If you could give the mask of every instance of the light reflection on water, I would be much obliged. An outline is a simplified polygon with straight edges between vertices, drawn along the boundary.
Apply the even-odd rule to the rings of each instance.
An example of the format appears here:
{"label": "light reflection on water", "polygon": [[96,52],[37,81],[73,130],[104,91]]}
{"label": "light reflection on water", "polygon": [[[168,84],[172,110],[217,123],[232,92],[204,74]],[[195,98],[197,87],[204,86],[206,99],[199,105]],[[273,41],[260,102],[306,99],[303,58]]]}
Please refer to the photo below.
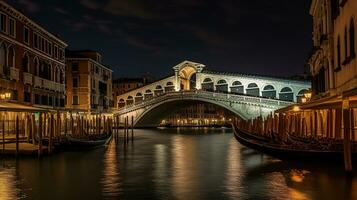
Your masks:
{"label": "light reflection on water", "polygon": [[347,178],[343,171],[343,163],[338,164],[328,163],[315,164],[281,161],[262,154],[242,146],[234,139],[229,129],[209,129],[188,129],[136,130],[136,140],[125,145],[121,142],[118,144],[112,143],[105,149],[99,149],[88,152],[68,152],[46,157],[42,160],[32,159],[2,159],[0,167],[0,200],[25,199],[52,199],[161,199],[278,199],[306,200],[321,199],[357,199],[357,178]]}

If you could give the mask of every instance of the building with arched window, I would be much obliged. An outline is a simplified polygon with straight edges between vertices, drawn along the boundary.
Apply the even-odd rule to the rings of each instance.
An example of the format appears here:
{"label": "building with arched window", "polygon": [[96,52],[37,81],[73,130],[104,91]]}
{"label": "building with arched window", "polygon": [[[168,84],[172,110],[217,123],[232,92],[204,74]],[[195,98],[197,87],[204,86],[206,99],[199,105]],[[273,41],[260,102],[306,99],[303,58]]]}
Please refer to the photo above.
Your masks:
{"label": "building with arched window", "polygon": [[112,83],[112,70],[107,66],[102,63],[102,55],[98,52],[89,50],[77,51],[68,51],[66,53],[66,72],[67,94],[66,108],[87,111],[93,114],[106,112],[113,106]]}
{"label": "building with arched window", "polygon": [[356,45],[356,34],[355,30],[357,13],[357,1],[353,0],[319,0],[313,0],[311,6],[310,13],[313,17],[313,40],[314,48],[309,61],[310,66],[313,79],[312,82],[313,98],[319,99],[336,95],[340,95],[356,88],[357,88],[357,78]]}
{"label": "building with arched window", "polygon": [[[43,27],[39,25],[7,3],[0,1],[0,93],[7,93],[11,94],[10,100],[22,104],[45,108],[64,108],[65,92],[64,77],[56,80],[54,77],[64,76],[65,64],[64,50],[68,45],[57,36],[49,32]],[[54,70],[54,66],[61,70]]]}

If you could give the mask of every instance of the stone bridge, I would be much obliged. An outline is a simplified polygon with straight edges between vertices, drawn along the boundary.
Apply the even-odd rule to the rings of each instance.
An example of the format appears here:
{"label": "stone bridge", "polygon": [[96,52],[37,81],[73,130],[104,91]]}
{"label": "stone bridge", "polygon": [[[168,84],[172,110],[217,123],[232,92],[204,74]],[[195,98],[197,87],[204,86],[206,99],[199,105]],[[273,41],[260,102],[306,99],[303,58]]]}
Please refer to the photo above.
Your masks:
{"label": "stone bridge", "polygon": [[156,127],[162,121],[164,117],[186,105],[196,102],[203,102],[215,104],[228,110],[244,119],[248,119],[260,116],[265,116],[277,109],[293,104],[293,102],[282,101],[273,99],[254,97],[242,95],[232,94],[216,93],[202,90],[198,91],[190,91],[170,92],[164,93],[154,98],[139,102],[134,103],[118,110],[113,114],[119,117],[122,124],[127,116],[129,119],[134,118],[134,127]]}
{"label": "stone bridge", "polygon": [[310,82],[285,79],[261,76],[227,73],[223,73],[204,70],[205,66],[203,64],[185,61],[173,67],[175,74],[150,84],[121,95],[117,97],[118,102],[117,109],[114,113],[120,117],[122,123],[125,117],[134,117],[134,125],[137,127],[153,127],[158,125],[164,117],[173,112],[178,108],[196,102],[205,102],[214,104],[224,108],[245,119],[253,118],[260,115],[264,116],[275,110],[300,101],[304,94],[311,87]]}

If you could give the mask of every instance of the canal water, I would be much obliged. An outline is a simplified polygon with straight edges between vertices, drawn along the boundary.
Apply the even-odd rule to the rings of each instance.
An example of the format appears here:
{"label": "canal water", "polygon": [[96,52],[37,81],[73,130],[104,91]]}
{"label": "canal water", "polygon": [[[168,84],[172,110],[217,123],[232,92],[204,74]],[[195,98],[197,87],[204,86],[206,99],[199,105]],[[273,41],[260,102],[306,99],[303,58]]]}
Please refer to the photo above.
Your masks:
{"label": "canal water", "polygon": [[50,157],[45,157],[41,160],[25,158],[17,159],[2,159],[0,166],[0,200],[24,199],[47,200],[141,199],[181,199],[185,200],[198,199],[271,199],[314,199],[321,200],[336,199],[340,200],[357,199],[357,178],[349,178],[343,171],[342,161],[338,163],[311,163],[282,161],[259,153],[240,145],[233,136],[231,129],[216,129],[208,128],[184,129],[161,129],[135,130],[135,141],[125,145],[121,141],[117,144],[113,143],[105,149],[98,149],[90,151],[58,153]]}

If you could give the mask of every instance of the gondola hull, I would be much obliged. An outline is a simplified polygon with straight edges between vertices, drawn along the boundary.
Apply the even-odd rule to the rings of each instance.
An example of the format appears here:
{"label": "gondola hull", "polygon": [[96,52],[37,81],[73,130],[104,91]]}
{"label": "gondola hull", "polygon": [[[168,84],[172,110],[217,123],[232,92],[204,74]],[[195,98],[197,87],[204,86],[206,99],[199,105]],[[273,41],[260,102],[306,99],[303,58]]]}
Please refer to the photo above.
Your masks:
{"label": "gondola hull", "polygon": [[[343,160],[344,156],[343,151],[333,151],[325,150],[323,151],[302,149],[289,147],[289,145],[281,145],[275,144],[262,140],[252,138],[251,134],[245,132],[235,127],[233,127],[234,136],[242,145],[272,156],[283,159],[297,159],[316,160],[320,161],[322,159],[326,160],[335,159]],[[352,157],[355,161],[357,158],[357,153],[353,151]]]}
{"label": "gondola hull", "polygon": [[108,144],[113,136],[109,135],[108,136],[97,140],[93,140],[79,139],[68,136],[66,136],[66,139],[62,142],[61,142],[56,145],[56,149],[61,150],[83,150],[99,148],[104,146]]}

